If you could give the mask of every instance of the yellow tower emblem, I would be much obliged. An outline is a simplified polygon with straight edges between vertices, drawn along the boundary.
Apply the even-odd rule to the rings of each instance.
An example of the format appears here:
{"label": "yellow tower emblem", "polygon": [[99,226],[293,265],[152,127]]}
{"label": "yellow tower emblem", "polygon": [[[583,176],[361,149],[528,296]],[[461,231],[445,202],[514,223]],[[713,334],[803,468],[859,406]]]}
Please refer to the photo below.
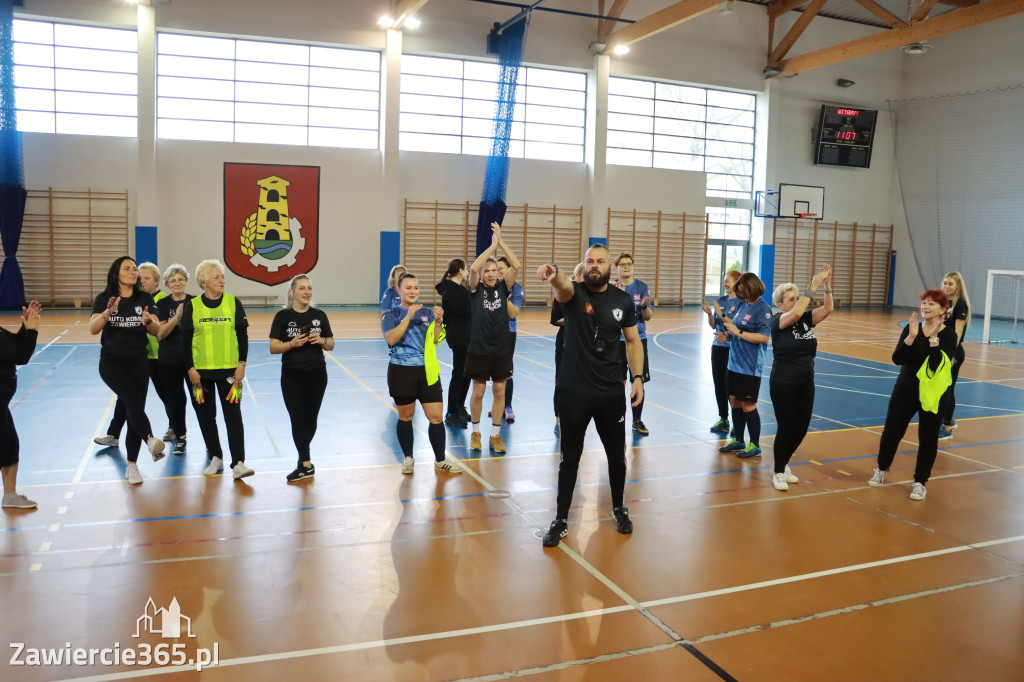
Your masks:
{"label": "yellow tower emblem", "polygon": [[290,182],[277,176],[270,176],[256,182],[260,188],[258,210],[249,216],[241,235],[241,251],[255,259],[274,261],[287,257],[292,252],[293,246],[292,223],[288,208],[288,187]]}

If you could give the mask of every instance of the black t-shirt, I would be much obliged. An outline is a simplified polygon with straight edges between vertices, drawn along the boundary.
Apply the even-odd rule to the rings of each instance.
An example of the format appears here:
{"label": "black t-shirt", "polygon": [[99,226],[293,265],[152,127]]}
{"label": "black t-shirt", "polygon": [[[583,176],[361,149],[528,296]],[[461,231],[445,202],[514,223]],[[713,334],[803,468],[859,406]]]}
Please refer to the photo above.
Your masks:
{"label": "black t-shirt", "polygon": [[554,300],[552,304],[550,319],[550,324],[561,328],[564,325],[563,320],[564,314],[561,303],[556,300]]}
{"label": "black t-shirt", "polygon": [[[146,356],[148,349],[148,339],[146,330],[142,323],[141,317],[144,309],[148,308],[153,316],[157,315],[152,295],[143,291],[137,291],[130,297],[122,297],[117,309],[113,312],[102,330],[101,337],[101,355],[126,356]],[[111,297],[105,293],[100,293],[94,301],[92,313],[103,313]]]}
{"label": "black t-shirt", "polygon": [[774,358],[771,373],[771,378],[784,379],[805,379],[813,377],[817,340],[812,330],[813,325],[812,311],[806,310],[800,318],[787,328],[780,328],[781,313],[774,314],[770,322],[772,347]]}
{"label": "black t-shirt", "polygon": [[591,292],[584,284],[573,282],[574,296],[562,305],[565,334],[563,355],[556,381],[558,388],[584,393],[595,393],[601,395],[621,395],[624,391],[621,366],[625,345],[619,341],[623,327],[636,327],[637,321],[632,296],[612,285],[602,292]]}
{"label": "black t-shirt", "polygon": [[[299,334],[304,327],[309,327],[311,331],[319,334],[323,338],[334,337],[326,313],[311,306],[307,311],[301,313],[291,309],[283,309],[277,312],[272,322],[269,337],[286,343]],[[322,345],[307,343],[299,347],[288,350],[282,354],[282,365],[290,367],[314,367],[326,365]]]}
{"label": "black t-shirt", "polygon": [[475,355],[506,355],[512,353],[511,339],[509,333],[509,320],[507,307],[508,289],[504,280],[498,279],[494,287],[487,287],[479,283],[475,292],[471,292],[471,327],[468,353]]}
{"label": "black t-shirt", "polygon": [[917,374],[924,362],[928,361],[931,371],[936,370],[941,362],[941,356],[944,352],[948,358],[953,359],[956,347],[956,332],[944,326],[938,331],[939,346],[931,347],[927,338],[920,328],[911,346],[906,346],[905,341],[909,335],[909,327],[904,327],[892,356],[893,363],[902,366],[897,382],[907,382],[918,383]]}
{"label": "black t-shirt", "polygon": [[[957,320],[967,320],[969,316],[969,309],[966,303],[963,299],[959,299],[956,303],[944,322],[945,326],[956,332],[955,324]],[[959,345],[962,345],[962,338],[961,340]]]}
{"label": "black t-shirt", "polygon": [[[159,342],[158,357],[160,362],[179,365],[185,363],[184,355],[182,349],[181,318],[167,336]],[[158,318],[161,322],[165,322],[173,317],[179,305],[183,305],[194,296],[190,294],[185,294],[186,298],[182,301],[174,301],[171,295],[162,298],[156,305]]]}
{"label": "black t-shirt", "polygon": [[443,320],[446,333],[446,341],[451,349],[468,347],[470,338],[471,316],[471,298],[468,288],[445,278],[435,286],[435,290],[441,295],[441,306],[444,312]]}

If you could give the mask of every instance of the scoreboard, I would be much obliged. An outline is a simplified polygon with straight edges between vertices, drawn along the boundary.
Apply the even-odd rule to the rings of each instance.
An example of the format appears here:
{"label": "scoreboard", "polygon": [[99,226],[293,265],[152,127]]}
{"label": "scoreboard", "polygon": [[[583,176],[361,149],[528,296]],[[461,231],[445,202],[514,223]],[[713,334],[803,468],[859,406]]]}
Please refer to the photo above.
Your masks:
{"label": "scoreboard", "polygon": [[828,105],[822,105],[817,129],[814,164],[864,168],[869,168],[877,114],[877,110],[869,110],[851,107],[840,107]]}

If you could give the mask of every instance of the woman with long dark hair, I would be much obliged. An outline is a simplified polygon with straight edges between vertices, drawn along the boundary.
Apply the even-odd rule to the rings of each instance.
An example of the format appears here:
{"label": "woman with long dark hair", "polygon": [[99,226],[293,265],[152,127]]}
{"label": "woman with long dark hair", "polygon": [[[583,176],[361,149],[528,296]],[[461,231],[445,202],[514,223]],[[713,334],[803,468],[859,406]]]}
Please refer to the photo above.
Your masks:
{"label": "woman with long dark hair", "polygon": [[145,411],[145,402],[150,378],[147,358],[148,344],[147,333],[156,336],[159,332],[153,297],[142,289],[136,264],[132,258],[125,256],[115,260],[109,268],[106,289],[95,298],[89,325],[90,334],[101,334],[100,376],[125,407],[128,426],[125,445],[127,461],[126,478],[130,484],[140,484],[143,480],[137,466],[138,453],[144,440],[155,462],[164,456],[164,442],[153,436],[151,426]]}
{"label": "woman with long dark hair", "polygon": [[180,328],[185,303],[194,297],[184,291],[190,276],[183,265],[176,263],[168,267],[163,276],[164,283],[172,293],[157,302],[157,312],[160,322],[158,357],[158,367],[163,387],[163,395],[170,421],[170,429],[175,437],[173,455],[185,454],[187,444],[186,405],[188,401],[188,372],[189,366],[184,358]]}
{"label": "woman with long dark hair", "polygon": [[0,328],[0,402],[6,410],[6,416],[0,414],[0,476],[2,476],[3,494],[1,506],[7,508],[31,509],[36,507],[37,503],[16,491],[16,482],[20,451],[20,443],[9,405],[17,389],[16,365],[28,364],[35,349],[42,306],[34,299],[27,307],[23,307],[22,326],[16,334]]}
{"label": "woman with long dark hair", "polygon": [[882,486],[894,460],[898,446],[914,414],[919,416],[918,441],[919,445],[910,500],[923,500],[926,496],[926,485],[936,458],[941,400],[950,383],[942,378],[951,374],[949,363],[956,351],[957,337],[955,330],[943,324],[943,319],[950,306],[945,293],[939,289],[931,289],[921,293],[919,310],[912,314],[892,355],[892,361],[901,368],[891,395],[878,453],[877,464],[868,486]]}
{"label": "woman with long dark hair", "polygon": [[462,259],[456,258],[450,260],[441,281],[435,285],[435,289],[440,295],[446,334],[446,341],[452,352],[452,373],[448,390],[448,406],[445,424],[459,428],[467,428],[470,416],[465,406],[465,402],[471,381],[465,374],[465,361],[469,344],[471,300],[469,292],[466,286],[467,276],[466,262]]}
{"label": "woman with long dark hair", "polygon": [[939,433],[939,440],[948,440],[953,438],[952,430],[958,427],[953,417],[956,405],[954,392],[960,370],[965,358],[963,342],[966,331],[970,323],[971,311],[969,298],[961,273],[954,271],[946,274],[942,282],[942,289],[949,301],[950,311],[944,322],[947,327],[953,328],[957,336],[957,346],[952,361],[952,383],[944,398],[943,404],[940,408],[941,425]]}
{"label": "woman with long dark hair", "polygon": [[439,364],[436,358],[436,346],[444,336],[442,324],[444,312],[441,307],[426,308],[418,302],[420,289],[417,278],[409,272],[399,276],[397,289],[402,296],[402,303],[384,314],[381,321],[381,330],[390,350],[387,379],[390,394],[393,398],[398,414],[396,435],[404,457],[401,472],[405,474],[414,474],[412,421],[417,399],[429,423],[428,436],[435,457],[434,470],[457,474],[463,473],[459,465],[445,458],[446,432],[442,423],[443,405],[443,390],[441,386]]}
{"label": "woman with long dark hair", "polygon": [[188,375],[192,390],[192,400],[211,461],[204,471],[205,476],[217,475],[223,468],[223,454],[216,422],[217,402],[221,405],[227,432],[233,479],[252,476],[255,472],[245,464],[244,426],[241,411],[242,390],[248,350],[247,319],[242,303],[236,297],[225,293],[225,276],[223,264],[216,260],[204,260],[196,268],[195,279],[204,293],[185,302],[181,324],[183,353],[189,368]]}
{"label": "woman with long dark hair", "polygon": [[281,386],[284,402],[290,418],[292,434],[298,455],[297,468],[285,477],[287,481],[293,482],[314,476],[315,468],[311,462],[310,447],[318,425],[318,418],[328,381],[324,352],[334,349],[334,338],[326,313],[312,306],[313,286],[308,274],[294,276],[289,285],[286,307],[275,314],[270,331],[270,353],[282,355]]}

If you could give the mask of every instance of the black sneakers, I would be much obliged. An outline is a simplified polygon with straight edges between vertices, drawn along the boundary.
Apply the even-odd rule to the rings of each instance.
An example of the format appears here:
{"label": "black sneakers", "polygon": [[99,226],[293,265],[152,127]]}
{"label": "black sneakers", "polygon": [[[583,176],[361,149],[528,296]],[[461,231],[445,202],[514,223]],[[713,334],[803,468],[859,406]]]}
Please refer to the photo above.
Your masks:
{"label": "black sneakers", "polygon": [[628,514],[628,508],[623,506],[613,508],[613,514],[617,531],[622,534],[631,534],[633,531],[633,524]]}
{"label": "black sneakers", "polygon": [[187,443],[185,434],[177,439],[174,445],[173,452],[174,455],[183,455],[186,453],[186,449]]}
{"label": "black sneakers", "polygon": [[295,470],[287,475],[286,478],[288,482],[293,482],[313,477],[315,474],[315,468],[312,464],[308,467],[302,465],[298,466]]}
{"label": "black sneakers", "polygon": [[468,422],[463,418],[461,414],[453,413],[448,413],[445,419],[445,423],[449,426],[460,428],[468,428]]}
{"label": "black sneakers", "polygon": [[544,547],[557,547],[562,537],[566,536],[568,531],[567,526],[567,519],[562,519],[556,518],[551,524],[548,530],[545,534],[542,541]]}
{"label": "black sneakers", "polygon": [[649,435],[650,432],[642,420],[635,420],[632,424],[632,429],[640,435],[644,436]]}

